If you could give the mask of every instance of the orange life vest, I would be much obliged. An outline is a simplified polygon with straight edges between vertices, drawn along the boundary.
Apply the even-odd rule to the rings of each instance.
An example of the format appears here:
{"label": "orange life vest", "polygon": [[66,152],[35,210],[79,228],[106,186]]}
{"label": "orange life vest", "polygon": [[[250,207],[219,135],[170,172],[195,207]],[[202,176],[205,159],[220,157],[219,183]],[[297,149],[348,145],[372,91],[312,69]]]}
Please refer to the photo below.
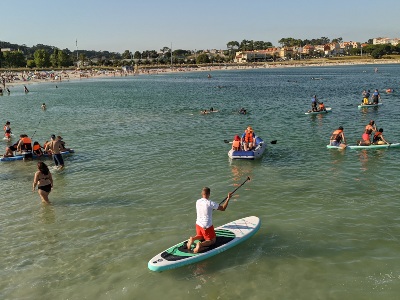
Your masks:
{"label": "orange life vest", "polygon": [[235,140],[232,142],[232,146],[236,148],[239,148],[240,146],[240,141]]}
{"label": "orange life vest", "polygon": [[33,146],[33,151],[35,151],[40,150],[41,146],[38,144],[34,145]]}
{"label": "orange life vest", "polygon": [[250,132],[246,130],[246,132],[244,140],[246,143],[252,143],[253,141],[253,132]]}
{"label": "orange life vest", "polygon": [[32,144],[32,140],[28,137],[24,137],[22,138],[21,139],[24,144]]}
{"label": "orange life vest", "polygon": [[21,138],[22,143],[23,141],[23,146],[24,150],[31,151],[32,149],[32,140],[28,137],[25,137]]}

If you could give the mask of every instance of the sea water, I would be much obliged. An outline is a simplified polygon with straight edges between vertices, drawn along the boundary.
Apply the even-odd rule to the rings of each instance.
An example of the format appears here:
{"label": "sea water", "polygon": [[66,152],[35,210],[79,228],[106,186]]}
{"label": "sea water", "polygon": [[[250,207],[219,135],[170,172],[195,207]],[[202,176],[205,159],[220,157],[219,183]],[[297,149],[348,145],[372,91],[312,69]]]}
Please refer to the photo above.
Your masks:
{"label": "sea water", "polygon": [[[55,82],[29,85],[30,93],[24,94],[22,86],[10,86],[11,94],[0,97],[2,123],[9,120],[15,136],[25,133],[42,144],[53,134],[61,136],[76,153],[65,158],[65,170],[54,170],[52,160],[46,160],[54,176],[54,188],[50,195],[51,205],[42,205],[38,195],[31,187],[37,162],[0,162],[1,201],[0,214],[0,299],[349,299],[396,299],[400,293],[400,212],[399,185],[400,149],[376,150],[330,150],[326,148],[331,134],[338,126],[343,126],[349,145],[360,139],[366,124],[372,119],[384,130],[384,137],[391,142],[399,142],[400,65],[380,65],[377,73],[374,65],[214,71],[209,79],[206,73],[181,73]],[[262,225],[258,233],[242,244],[203,262],[160,273],[149,271],[146,263],[158,253],[194,234],[195,204],[203,186],[211,187],[211,199],[220,202],[248,177],[252,178],[235,193],[226,212],[214,212],[214,224],[218,226],[242,217],[254,215],[261,219]],[[256,161],[230,161],[227,155],[230,145],[223,142],[243,132],[249,124],[268,145],[264,156]],[[382,107],[359,110],[363,89],[380,89],[383,103]],[[311,98],[314,94],[333,111],[329,114],[313,116],[303,114],[311,108]],[[199,112],[212,107],[219,112],[203,115]],[[248,115],[237,114],[242,107],[248,110]],[[386,88],[393,88],[395,93],[385,94]],[[47,104],[47,111],[40,110],[43,102]]]}

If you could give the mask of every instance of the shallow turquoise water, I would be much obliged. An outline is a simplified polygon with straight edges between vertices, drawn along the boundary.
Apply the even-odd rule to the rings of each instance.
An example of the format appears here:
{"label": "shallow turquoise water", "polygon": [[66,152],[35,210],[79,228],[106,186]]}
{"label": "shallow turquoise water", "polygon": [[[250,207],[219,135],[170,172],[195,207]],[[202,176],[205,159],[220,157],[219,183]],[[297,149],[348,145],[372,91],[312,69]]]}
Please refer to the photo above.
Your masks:
{"label": "shallow turquoise water", "polygon": [[[30,92],[26,96],[20,86],[11,87],[11,95],[0,97],[3,122],[10,119],[14,134],[26,133],[42,143],[52,134],[60,135],[77,152],[65,159],[66,169],[60,172],[53,171],[55,187],[50,196],[53,206],[42,206],[37,193],[31,193],[35,162],[2,162],[0,166],[2,197],[0,213],[1,235],[0,299],[153,299],[157,297],[207,299],[295,299],[392,299],[400,293],[399,235],[400,231],[399,179],[400,149],[365,151],[346,150],[342,152],[325,149],[331,132],[340,125],[344,126],[347,139],[354,144],[370,119],[374,119],[389,141],[399,142],[399,99],[400,65],[381,65],[378,73],[370,66],[273,69],[213,72],[210,80],[203,72],[76,81],[29,86]],[[211,186],[213,200],[219,202],[248,176],[253,179],[237,191],[227,211],[214,213],[214,224],[218,226],[244,216],[255,215],[262,219],[261,230],[248,241],[224,253],[201,263],[162,273],[153,273],[147,269],[147,261],[159,252],[188,237],[194,231],[195,203],[203,186]],[[228,161],[229,146],[222,141],[242,132],[247,125],[251,125],[265,141],[278,140],[276,145],[269,144],[265,155],[258,161]],[[358,110],[362,89],[380,89],[384,105],[376,109]],[[311,117],[306,115],[313,93],[334,111],[330,114]],[[218,108],[219,113],[200,115],[200,109]],[[251,114],[243,116],[235,112],[244,106]],[[385,88],[395,88],[395,94],[384,94]],[[42,102],[47,104],[47,112],[39,109]]]}

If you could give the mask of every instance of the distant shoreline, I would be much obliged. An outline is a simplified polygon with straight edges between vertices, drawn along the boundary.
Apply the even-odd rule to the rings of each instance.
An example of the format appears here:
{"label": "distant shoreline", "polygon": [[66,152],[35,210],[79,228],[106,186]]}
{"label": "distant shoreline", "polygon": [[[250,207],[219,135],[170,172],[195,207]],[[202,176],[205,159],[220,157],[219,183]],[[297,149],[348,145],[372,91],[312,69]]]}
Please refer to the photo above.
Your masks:
{"label": "distant shoreline", "polygon": [[[364,60],[354,60],[338,59],[336,60],[298,60],[294,61],[272,62],[259,63],[237,64],[233,65],[227,64],[199,66],[173,66],[173,69],[169,66],[141,66],[134,72],[125,72],[120,69],[96,67],[84,69],[51,71],[7,71],[0,71],[0,74],[15,74],[19,80],[14,80],[10,82],[6,82],[6,87],[11,87],[21,85],[28,85],[40,83],[49,83],[60,84],[66,81],[75,81],[91,79],[97,79],[121,77],[130,77],[146,75],[165,74],[189,72],[209,72],[224,70],[238,70],[261,69],[284,68],[315,67],[358,65],[375,65],[396,64],[400,64],[400,59],[394,59],[376,60],[372,59]],[[29,80],[22,80],[27,78],[29,72],[38,74],[29,78]]]}

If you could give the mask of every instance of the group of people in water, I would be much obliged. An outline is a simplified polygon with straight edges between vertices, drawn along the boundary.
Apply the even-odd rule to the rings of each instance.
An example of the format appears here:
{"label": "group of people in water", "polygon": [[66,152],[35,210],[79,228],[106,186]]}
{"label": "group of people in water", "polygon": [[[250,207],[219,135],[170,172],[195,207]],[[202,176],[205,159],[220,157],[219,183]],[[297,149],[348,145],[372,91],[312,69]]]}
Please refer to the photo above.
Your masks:
{"label": "group of people in water", "polygon": [[372,102],[370,102],[371,93],[370,90],[364,90],[362,93],[363,98],[362,105],[374,105],[378,104],[381,97],[379,92],[376,88],[372,94]]}
{"label": "group of people in water", "polygon": [[250,151],[254,149],[256,145],[256,136],[252,127],[248,126],[244,132],[241,137],[239,135],[235,135],[235,136],[232,142],[232,150],[237,151],[243,150],[246,151]]}
{"label": "group of people in water", "polygon": [[[374,120],[370,120],[370,122],[366,125],[363,133],[361,139],[357,141],[357,145],[361,146],[378,145],[391,144],[386,141],[383,135],[383,127],[378,130]],[[330,145],[339,147],[344,148],[347,146],[346,139],[344,134],[344,130],[342,126],[339,126],[332,134],[330,138]]]}
{"label": "group of people in water", "polygon": [[[41,157],[46,154],[48,156],[52,156],[55,164],[58,169],[64,168],[64,162],[62,157],[61,152],[65,151],[69,151],[70,149],[65,147],[65,143],[62,137],[60,136],[51,135],[50,141],[46,140],[42,147],[37,140],[32,143],[32,139],[26,134],[21,134],[19,140],[15,143],[11,145],[7,146],[3,157],[11,157],[15,156],[17,152],[24,157],[24,160],[28,159],[32,159],[34,154],[37,157]],[[7,121],[4,127],[6,134],[11,133],[10,123],[11,122]]]}

